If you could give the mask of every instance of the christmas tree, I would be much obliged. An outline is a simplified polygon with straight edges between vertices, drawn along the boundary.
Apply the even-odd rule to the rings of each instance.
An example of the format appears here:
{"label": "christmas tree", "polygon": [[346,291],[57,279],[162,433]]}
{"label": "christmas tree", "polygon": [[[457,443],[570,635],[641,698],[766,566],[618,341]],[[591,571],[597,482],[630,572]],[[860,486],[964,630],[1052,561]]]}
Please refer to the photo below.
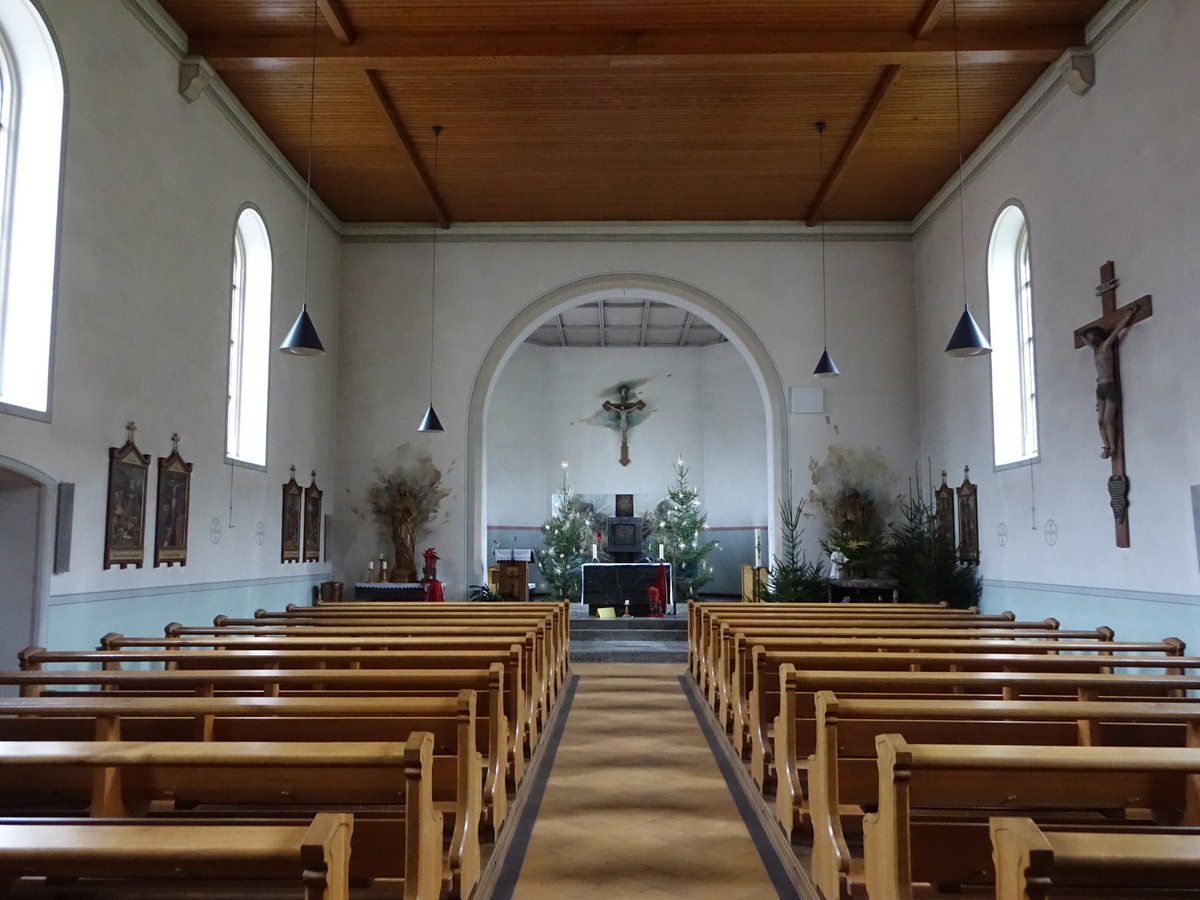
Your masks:
{"label": "christmas tree", "polygon": [[676,603],[695,597],[697,591],[712,579],[712,569],[706,562],[707,555],[718,545],[713,541],[702,540],[702,533],[706,527],[706,515],[701,511],[698,492],[687,483],[687,470],[681,458],[675,466],[677,481],[668,490],[666,519],[658,524],[665,556],[673,565],[673,577]]}
{"label": "christmas tree", "polygon": [[579,599],[581,572],[586,544],[591,533],[590,519],[587,514],[587,504],[575,496],[573,491],[564,485],[561,500],[553,514],[541,527],[544,549],[536,554],[537,564],[556,601]]}

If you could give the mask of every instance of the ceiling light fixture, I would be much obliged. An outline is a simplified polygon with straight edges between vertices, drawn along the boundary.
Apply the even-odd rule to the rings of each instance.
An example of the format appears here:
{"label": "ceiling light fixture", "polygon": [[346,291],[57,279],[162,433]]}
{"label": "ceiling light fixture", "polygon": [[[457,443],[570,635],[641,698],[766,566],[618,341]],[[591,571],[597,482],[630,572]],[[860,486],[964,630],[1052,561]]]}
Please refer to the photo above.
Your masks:
{"label": "ceiling light fixture", "polygon": [[318,5],[314,0],[312,19],[312,55],[310,79],[310,107],[305,200],[305,230],[302,308],[295,322],[278,349],[282,352],[303,356],[323,355],[325,350],[307,310],[307,288],[312,187],[311,182],[315,112],[315,78],[317,47],[317,27]]}
{"label": "ceiling light fixture", "polygon": [[954,42],[956,121],[958,148],[958,193],[960,217],[960,236],[964,309],[957,325],[945,349],[946,354],[957,357],[970,357],[990,354],[992,347],[971,314],[967,302],[967,279],[965,233],[963,150],[961,115],[961,92],[959,68],[959,50],[957,8],[957,0],[953,1],[952,8]]}
{"label": "ceiling light fixture", "polygon": [[[435,318],[437,263],[438,223],[434,222],[431,274],[431,317],[430,336],[431,340],[429,389],[430,393],[429,405],[418,428],[419,432],[444,432],[444,428],[433,406],[434,355]],[[440,135],[443,129],[441,125],[433,125],[432,130],[435,137],[434,170],[433,184],[436,188],[438,178],[438,167]]]}
{"label": "ceiling light fixture", "polygon": [[[827,331],[826,276],[825,225],[824,216],[821,218],[821,264],[822,286],[822,310],[824,341],[824,350],[813,373],[814,377],[831,377],[838,376],[840,372],[827,350]],[[815,124],[818,135],[819,155],[819,177],[823,182],[824,176],[823,153],[823,133],[825,129],[825,122],[821,121]]]}

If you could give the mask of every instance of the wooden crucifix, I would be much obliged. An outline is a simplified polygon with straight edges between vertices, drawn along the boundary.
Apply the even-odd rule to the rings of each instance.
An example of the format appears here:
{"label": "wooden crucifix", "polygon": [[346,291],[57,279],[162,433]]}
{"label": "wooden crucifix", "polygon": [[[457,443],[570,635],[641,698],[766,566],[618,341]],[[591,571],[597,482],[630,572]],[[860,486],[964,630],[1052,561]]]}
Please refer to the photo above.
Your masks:
{"label": "wooden crucifix", "polygon": [[616,412],[619,418],[618,426],[621,436],[621,454],[619,462],[623,466],[627,466],[630,462],[628,451],[628,440],[629,414],[634,411],[639,411],[644,409],[646,405],[643,400],[629,401],[628,396],[631,387],[625,383],[618,387],[621,399],[617,404],[606,400],[602,407],[605,411]]}
{"label": "wooden crucifix", "polygon": [[1116,532],[1116,546],[1127,549],[1130,545],[1128,514],[1129,481],[1126,470],[1123,424],[1123,407],[1119,359],[1119,343],[1132,325],[1152,315],[1152,297],[1148,294],[1118,309],[1116,303],[1116,290],[1119,284],[1112,260],[1101,266],[1101,281],[1095,292],[1102,302],[1102,316],[1074,331],[1074,345],[1077,349],[1086,346],[1092,348],[1097,373],[1096,402],[1098,425],[1102,442],[1101,457],[1111,460],[1111,472],[1108,488]]}

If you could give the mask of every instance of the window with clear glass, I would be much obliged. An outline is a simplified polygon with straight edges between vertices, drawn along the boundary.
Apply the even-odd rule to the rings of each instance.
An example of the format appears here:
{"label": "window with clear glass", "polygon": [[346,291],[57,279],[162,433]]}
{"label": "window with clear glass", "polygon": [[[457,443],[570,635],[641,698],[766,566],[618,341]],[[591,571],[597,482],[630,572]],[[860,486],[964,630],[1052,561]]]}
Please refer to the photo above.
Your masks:
{"label": "window with clear glass", "polygon": [[0,4],[0,249],[0,411],[42,415],[49,414],[53,316],[63,132],[64,91],[61,65],[45,22],[29,0],[6,0]]}
{"label": "window with clear glass", "polygon": [[988,259],[990,331],[993,350],[991,358],[994,448],[996,466],[1032,460],[1038,456],[1038,433],[1031,258],[1028,222],[1023,210],[1014,203],[1001,210],[993,228]]}
{"label": "window with clear glass", "polygon": [[234,237],[231,289],[227,410],[227,459],[257,466],[265,466],[267,453],[267,418],[269,387],[269,334],[271,299],[272,263],[269,238],[263,218],[253,208],[246,208],[239,214]]}

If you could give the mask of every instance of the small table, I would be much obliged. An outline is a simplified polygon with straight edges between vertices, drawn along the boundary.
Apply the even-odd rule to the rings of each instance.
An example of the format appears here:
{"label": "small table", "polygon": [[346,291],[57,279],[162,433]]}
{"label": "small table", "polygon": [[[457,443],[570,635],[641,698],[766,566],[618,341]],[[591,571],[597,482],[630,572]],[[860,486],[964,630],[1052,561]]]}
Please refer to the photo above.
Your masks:
{"label": "small table", "polygon": [[400,602],[405,601],[423,602],[427,599],[424,585],[418,582],[414,583],[388,583],[355,583],[354,588],[355,600]]}

